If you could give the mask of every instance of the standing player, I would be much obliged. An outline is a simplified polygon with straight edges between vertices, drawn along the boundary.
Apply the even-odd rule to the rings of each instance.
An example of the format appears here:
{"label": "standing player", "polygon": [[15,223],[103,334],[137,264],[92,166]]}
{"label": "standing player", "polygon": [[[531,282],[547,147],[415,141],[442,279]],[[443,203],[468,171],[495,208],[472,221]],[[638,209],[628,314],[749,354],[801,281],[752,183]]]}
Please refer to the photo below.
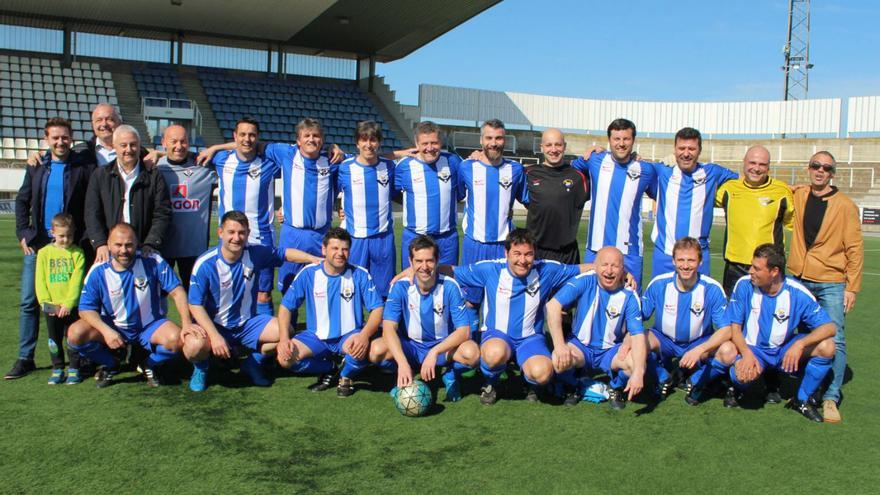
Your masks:
{"label": "standing player", "polygon": [[158,160],[157,167],[167,185],[171,202],[171,221],[162,251],[163,256],[171,267],[176,266],[185,290],[189,290],[190,279],[196,258],[208,248],[213,191],[215,187],[217,175],[213,170],[195,165],[194,157],[189,151],[189,143],[186,129],[179,125],[169,125],[164,132],[162,142],[166,155]]}
{"label": "standing player", "polygon": [[[72,349],[102,366],[96,378],[99,389],[110,385],[119,365],[109,349],[118,349],[128,343],[135,343],[150,352],[142,367],[149,387],[158,387],[160,383],[154,368],[175,357],[180,350],[197,369],[206,365],[209,354],[208,340],[204,330],[191,323],[189,308],[186,303],[186,294],[173,270],[158,254],[144,255],[137,251],[138,243],[134,228],[128,224],[122,223],[111,228],[107,240],[111,261],[95,264],[86,277],[79,305],[80,319],[68,329],[68,343]],[[165,306],[162,302],[163,291],[171,296],[181,318],[183,330],[166,318]]]}
{"label": "standing player", "polygon": [[689,405],[698,405],[704,388],[716,379],[725,375],[737,356],[736,348],[730,341],[730,325],[726,314],[727,300],[720,284],[700,271],[705,248],[701,242],[691,237],[684,237],[673,244],[672,255],[676,270],[658,276],[651,280],[642,296],[642,313],[644,321],[656,314],[653,327],[647,334],[650,352],[660,355],[659,363],[652,355],[648,360],[649,372],[655,372],[661,398],[665,398],[675,384],[668,371],[673,359],[678,359],[680,369],[693,371],[687,382],[688,390],[685,400]]}
{"label": "standing player", "polygon": [[568,264],[576,264],[580,262],[580,256],[577,239],[577,233],[584,206],[590,195],[589,182],[585,175],[564,161],[566,145],[563,133],[557,129],[547,129],[542,133],[541,150],[545,160],[541,165],[529,167],[527,171],[527,182],[529,202],[526,222],[529,232],[534,236],[536,243],[536,257],[540,259],[549,259]]}
{"label": "standing player", "polygon": [[[437,262],[439,255],[437,244],[428,236],[419,236],[410,243],[409,249],[410,265],[414,274],[412,278],[398,280],[392,288],[383,313],[383,336],[371,344],[370,359],[372,363],[389,364],[388,360],[393,359],[397,367],[397,387],[404,387],[412,382],[413,374],[411,366],[419,366],[422,379],[429,381],[435,377],[435,367],[448,367],[442,377],[446,390],[446,401],[460,401],[461,394],[459,381],[462,373],[475,367],[479,358],[479,350],[475,342],[469,340],[470,322],[460,288],[452,278],[437,274]],[[399,333],[399,324],[403,320],[404,330]]]}
{"label": "standing player", "polygon": [[401,245],[401,264],[404,269],[409,266],[408,245],[417,235],[430,235],[437,243],[440,250],[440,263],[457,265],[459,248],[457,226],[457,198],[461,159],[457,155],[441,150],[440,128],[434,122],[426,121],[416,125],[415,134],[417,152],[416,156],[401,159],[395,169],[394,182],[396,188],[401,190],[403,194],[404,226]]}
{"label": "standing player", "polygon": [[344,217],[342,225],[352,237],[352,241],[349,262],[369,271],[381,296],[385,298],[388,294],[390,282],[394,275],[396,260],[391,199],[398,193],[394,186],[394,161],[378,156],[380,144],[382,140],[381,126],[374,121],[359,122],[354,135],[359,155],[347,159],[339,165],[337,186],[343,195]]}
{"label": "standing player", "polygon": [[[597,252],[594,270],[577,276],[568,282],[547,304],[547,318],[548,328],[554,344],[553,365],[561,380],[567,386],[565,405],[576,405],[580,399],[576,393],[575,368],[604,371],[611,379],[610,406],[616,410],[624,409],[626,402],[638,394],[643,387],[646,357],[646,344],[638,295],[631,289],[624,287],[625,270],[623,264],[623,255],[616,248],[606,247]],[[562,331],[562,311],[576,303],[578,309],[574,326],[574,336],[566,342]],[[631,336],[631,352],[621,352],[625,333]]]}
{"label": "standing player", "polygon": [[645,193],[654,198],[656,186],[656,173],[654,164],[633,158],[633,148],[636,136],[635,124],[625,119],[615,119],[607,128],[610,151],[592,153],[588,160],[578,158],[571,165],[589,176],[591,183],[591,206],[589,228],[584,260],[592,263],[599,249],[608,246],[617,247],[623,254],[626,271],[633,275],[637,284],[641,288],[643,242],[641,210],[642,198]]}
{"label": "standing player", "polygon": [[[830,370],[835,351],[833,338],[837,327],[812,295],[802,284],[784,275],[785,255],[778,246],[767,243],[755,249],[749,276],[742,277],[737,282],[728,307],[732,330],[732,340],[741,355],[729,372],[735,386],[740,390],[750,385],[769,368],[795,373],[805,360],[804,376],[795,396],[788,405],[812,421],[821,422],[823,418],[810,399]],[[795,333],[801,325],[811,331],[807,333]]]}
{"label": "standing player", "polygon": [[713,218],[714,200],[718,188],[727,181],[737,179],[738,175],[726,168],[712,163],[698,163],[702,141],[700,131],[686,126],[677,132],[674,141],[674,152],[676,163],[675,167],[656,166],[657,178],[657,216],[652,229],[651,238],[654,243],[654,251],[652,261],[652,278],[674,271],[673,248],[677,240],[687,236],[698,239],[702,251],[699,272],[708,276],[710,272],[709,244]]}
{"label": "standing player", "polygon": [[[348,397],[354,393],[353,378],[369,364],[370,340],[381,324],[383,303],[367,270],[348,263],[351,241],[350,235],[343,229],[335,227],[328,230],[323,240],[322,251],[325,260],[307,266],[298,274],[283,299],[279,312],[280,339],[278,349],[278,360],[281,366],[297,373],[318,374],[323,375],[311,389],[315,391],[324,391],[332,385],[333,355],[344,355],[344,365],[341,371],[337,391],[338,397]],[[290,339],[291,313],[299,308],[304,302],[306,306],[306,330]],[[370,313],[365,324],[363,320],[364,308]]]}
{"label": "standing player", "polygon": [[[190,311],[198,324],[207,332],[213,354],[221,358],[231,358],[230,344],[241,345],[254,352],[243,362],[241,368],[257,386],[268,386],[270,382],[263,370],[264,353],[273,352],[279,339],[278,320],[270,315],[259,313],[254,303],[260,286],[260,278],[265,269],[279,266],[285,261],[301,263],[315,261],[316,257],[295,249],[284,250],[260,244],[250,245],[249,219],[246,214],[235,210],[226,212],[222,217],[218,233],[220,244],[200,255],[195,264],[188,298]],[[207,365],[195,370],[192,381],[199,384],[200,391],[205,389]]]}

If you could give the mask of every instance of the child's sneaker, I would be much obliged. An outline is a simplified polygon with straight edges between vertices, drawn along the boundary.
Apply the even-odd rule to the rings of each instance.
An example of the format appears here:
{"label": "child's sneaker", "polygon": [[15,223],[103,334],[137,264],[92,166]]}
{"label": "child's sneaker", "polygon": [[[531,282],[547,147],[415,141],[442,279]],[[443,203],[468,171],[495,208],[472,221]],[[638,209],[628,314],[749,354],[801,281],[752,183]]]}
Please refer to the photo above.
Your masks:
{"label": "child's sneaker", "polygon": [[83,380],[80,374],[78,369],[74,368],[69,368],[67,372],[67,378],[65,383],[68,385],[75,385],[81,383]]}
{"label": "child's sneaker", "polygon": [[56,385],[65,382],[65,374],[63,368],[52,369],[52,373],[48,380],[48,385]]}

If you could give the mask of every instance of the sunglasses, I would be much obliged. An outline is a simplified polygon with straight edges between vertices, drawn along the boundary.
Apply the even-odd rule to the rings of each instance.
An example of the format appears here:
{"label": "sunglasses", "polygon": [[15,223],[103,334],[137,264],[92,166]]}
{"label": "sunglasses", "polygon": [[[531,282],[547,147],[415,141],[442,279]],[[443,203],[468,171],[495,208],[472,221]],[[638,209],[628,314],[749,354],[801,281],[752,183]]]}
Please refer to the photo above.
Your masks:
{"label": "sunglasses", "polygon": [[821,169],[826,172],[833,172],[835,171],[835,167],[833,165],[829,165],[823,164],[817,162],[813,162],[809,164],[809,168],[813,170],[817,170]]}

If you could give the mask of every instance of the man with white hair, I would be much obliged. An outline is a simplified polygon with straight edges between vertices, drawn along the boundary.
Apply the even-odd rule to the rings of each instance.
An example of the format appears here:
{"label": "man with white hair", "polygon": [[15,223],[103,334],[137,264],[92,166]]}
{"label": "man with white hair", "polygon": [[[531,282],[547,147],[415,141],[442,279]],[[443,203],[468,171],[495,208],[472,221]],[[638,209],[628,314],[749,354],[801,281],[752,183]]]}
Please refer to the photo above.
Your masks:
{"label": "man with white hair", "polygon": [[107,240],[110,229],[119,222],[129,223],[134,228],[137,238],[141,239],[142,251],[147,255],[162,248],[171,215],[171,208],[167,186],[158,169],[147,170],[140,162],[141,142],[137,129],[125,124],[117,126],[113,133],[113,144],[116,157],[114,164],[96,169],[91,178],[86,196],[86,233],[96,252],[96,262],[103,262],[109,259]]}

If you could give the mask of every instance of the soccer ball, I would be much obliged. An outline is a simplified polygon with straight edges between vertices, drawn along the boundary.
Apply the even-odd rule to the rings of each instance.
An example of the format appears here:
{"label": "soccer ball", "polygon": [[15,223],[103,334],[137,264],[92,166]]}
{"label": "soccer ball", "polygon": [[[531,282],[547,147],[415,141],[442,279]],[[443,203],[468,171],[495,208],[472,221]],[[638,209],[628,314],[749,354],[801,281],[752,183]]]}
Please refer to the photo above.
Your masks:
{"label": "soccer ball", "polygon": [[394,405],[399,412],[405,416],[416,417],[424,415],[429,408],[432,402],[432,394],[427,384],[419,380],[414,380],[410,385],[399,388],[393,398]]}

